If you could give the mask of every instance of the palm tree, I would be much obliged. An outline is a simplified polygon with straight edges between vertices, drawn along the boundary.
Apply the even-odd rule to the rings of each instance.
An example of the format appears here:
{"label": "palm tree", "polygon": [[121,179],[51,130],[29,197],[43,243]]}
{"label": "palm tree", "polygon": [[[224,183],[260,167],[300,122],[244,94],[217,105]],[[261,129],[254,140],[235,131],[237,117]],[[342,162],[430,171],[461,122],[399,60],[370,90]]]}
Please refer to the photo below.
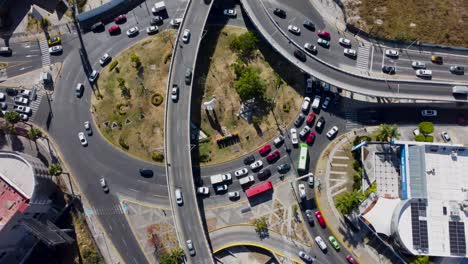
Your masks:
{"label": "palm tree", "polygon": [[42,131],[36,128],[32,127],[28,132],[28,138],[33,141],[34,141],[35,145],[37,150],[37,138],[38,140],[41,136],[42,138]]}
{"label": "palm tree", "polygon": [[354,192],[345,192],[340,194],[335,197],[335,205],[338,210],[344,215],[346,215],[352,212],[352,210],[358,207],[360,202],[358,196],[358,192],[356,191],[352,191]]}
{"label": "palm tree", "polygon": [[400,137],[400,133],[398,132],[398,128],[396,124],[391,125],[385,124],[381,124],[379,129],[377,132],[376,139],[379,141],[387,142],[393,140],[393,139],[397,139]]}
{"label": "palm tree", "polygon": [[12,111],[8,111],[10,112],[6,112],[4,116],[6,121],[9,126],[7,127],[11,128],[12,131],[14,131],[14,125],[20,121],[20,117],[19,113]]}
{"label": "palm tree", "polygon": [[53,176],[58,176],[62,174],[63,170],[59,164],[55,163],[54,163],[50,165],[48,169],[49,174]]}
{"label": "palm tree", "polygon": [[179,247],[175,247],[171,252],[171,258],[175,261],[172,263],[180,263],[185,255],[185,253],[183,249]]}

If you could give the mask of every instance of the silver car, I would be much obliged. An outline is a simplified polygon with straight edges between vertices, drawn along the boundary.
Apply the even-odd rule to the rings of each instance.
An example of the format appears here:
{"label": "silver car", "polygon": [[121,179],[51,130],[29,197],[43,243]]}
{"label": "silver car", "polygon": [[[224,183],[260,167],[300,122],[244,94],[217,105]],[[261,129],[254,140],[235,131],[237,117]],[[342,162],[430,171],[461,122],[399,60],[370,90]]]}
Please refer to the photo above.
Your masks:
{"label": "silver car", "polygon": [[188,251],[190,252],[188,253],[192,256],[194,256],[196,253],[194,246],[191,240],[187,240],[186,242]]}
{"label": "silver car", "polygon": [[138,34],[139,30],[139,28],[135,26],[133,27],[128,30],[127,31],[126,33],[128,37],[131,37]]}
{"label": "silver car", "polygon": [[310,131],[310,127],[306,125],[306,127],[305,125],[301,131],[300,131],[299,135],[301,138],[305,138],[305,137]]}

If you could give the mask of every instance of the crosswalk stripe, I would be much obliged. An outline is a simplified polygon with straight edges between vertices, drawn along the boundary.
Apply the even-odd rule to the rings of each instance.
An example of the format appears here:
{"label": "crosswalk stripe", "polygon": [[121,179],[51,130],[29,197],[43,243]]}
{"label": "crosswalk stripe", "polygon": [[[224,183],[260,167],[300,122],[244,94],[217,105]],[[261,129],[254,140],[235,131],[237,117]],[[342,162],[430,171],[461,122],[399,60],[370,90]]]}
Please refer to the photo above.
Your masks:
{"label": "crosswalk stripe", "polygon": [[122,214],[126,214],[127,212],[126,208],[121,205],[116,205],[110,208],[99,208],[93,207],[94,214],[97,215],[113,215]]}
{"label": "crosswalk stripe", "polygon": [[358,116],[356,112],[347,112],[345,113],[346,123],[346,129],[352,129],[361,127],[362,126],[358,124]]}
{"label": "crosswalk stripe", "polygon": [[362,45],[364,46],[359,46],[358,50],[357,67],[358,68],[364,70],[368,70],[369,59],[370,49],[371,46],[367,44]]}
{"label": "crosswalk stripe", "polygon": [[39,41],[39,44],[41,52],[42,58],[41,56],[42,61],[42,65],[43,67],[48,66],[50,65],[51,61],[49,50],[48,51],[49,47],[47,41],[48,40],[43,39]]}

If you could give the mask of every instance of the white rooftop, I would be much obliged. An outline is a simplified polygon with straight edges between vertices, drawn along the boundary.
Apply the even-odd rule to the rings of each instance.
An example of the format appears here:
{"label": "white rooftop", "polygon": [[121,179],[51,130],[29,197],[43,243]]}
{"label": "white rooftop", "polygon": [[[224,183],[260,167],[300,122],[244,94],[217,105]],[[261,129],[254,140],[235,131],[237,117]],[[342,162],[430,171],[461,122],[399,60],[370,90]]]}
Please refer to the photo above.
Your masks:
{"label": "white rooftop", "polygon": [[20,155],[10,152],[0,152],[0,177],[28,199],[33,195],[34,188],[35,184],[35,180],[33,172],[33,169],[26,160],[23,159]]}
{"label": "white rooftop", "polygon": [[[421,168],[426,185],[427,198],[427,206],[423,206],[424,210],[414,210],[412,219],[412,210],[411,206],[404,207],[398,222],[398,230],[400,238],[408,250],[417,255],[423,254],[437,256],[468,256],[466,248],[466,238],[468,238],[468,207],[464,212],[462,204],[465,200],[468,206],[468,150],[458,151],[459,146],[450,147],[445,144],[438,147],[431,145],[423,145],[424,154],[423,156],[425,168]],[[419,252],[413,247],[414,227],[412,224],[414,219],[427,223],[427,236],[428,248],[427,252]],[[449,221],[453,225],[464,226],[464,232],[453,232],[449,233]],[[411,198],[410,182],[408,182],[408,188],[409,198]],[[455,253],[458,248],[462,248],[461,253]],[[464,233],[464,241],[459,237]],[[407,180],[411,181],[410,175]],[[453,151],[457,151],[455,155]]]}

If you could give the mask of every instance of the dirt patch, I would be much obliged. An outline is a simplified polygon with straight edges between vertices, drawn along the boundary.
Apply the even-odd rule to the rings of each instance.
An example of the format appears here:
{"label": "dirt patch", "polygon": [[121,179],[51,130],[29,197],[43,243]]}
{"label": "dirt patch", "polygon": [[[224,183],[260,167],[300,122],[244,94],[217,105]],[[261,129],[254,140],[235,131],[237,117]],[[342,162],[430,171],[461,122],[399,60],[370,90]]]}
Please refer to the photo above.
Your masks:
{"label": "dirt patch", "polygon": [[[97,125],[105,137],[114,145],[140,158],[150,161],[162,161],[164,121],[164,104],[156,105],[152,103],[153,95],[159,94],[165,97],[166,93],[166,86],[169,67],[169,61],[164,60],[165,55],[172,50],[171,40],[176,34],[172,29],[147,38],[135,44],[117,56],[102,70],[98,83],[98,89],[92,99],[92,113]],[[134,53],[140,62],[131,59]],[[112,65],[117,61],[118,65]]]}
{"label": "dirt patch", "polygon": [[[205,164],[212,164],[227,161],[250,152],[259,147],[279,134],[278,127],[287,127],[297,114],[302,100],[301,96],[293,87],[297,89],[303,89],[304,77],[294,66],[275,53],[272,48],[259,37],[259,47],[249,64],[260,71],[260,76],[267,84],[266,96],[276,101],[272,111],[266,113],[257,127],[240,117],[241,101],[234,87],[235,75],[232,65],[239,57],[229,49],[229,41],[231,36],[246,33],[246,29],[226,26],[222,28],[218,27],[209,27],[208,32],[205,37],[206,48],[200,50],[197,68],[202,69],[207,69],[200,77],[198,83],[203,94],[201,104],[216,97],[216,101],[213,113],[202,109],[199,117],[202,129],[210,139],[200,144],[200,153],[201,161]],[[230,146],[218,147],[216,140],[224,136],[237,134],[239,138]],[[278,89],[276,83],[279,77],[283,82]]]}
{"label": "dirt patch", "polygon": [[434,43],[455,46],[468,46],[468,34],[463,34],[468,26],[468,1],[458,0],[449,0],[445,1],[441,0],[425,1],[424,2],[413,0],[409,1],[405,0],[394,0],[390,1],[380,0],[362,0],[358,1],[353,0],[349,1],[344,1],[348,22],[377,37],[388,39],[404,40],[409,41],[415,40],[423,42]]}

